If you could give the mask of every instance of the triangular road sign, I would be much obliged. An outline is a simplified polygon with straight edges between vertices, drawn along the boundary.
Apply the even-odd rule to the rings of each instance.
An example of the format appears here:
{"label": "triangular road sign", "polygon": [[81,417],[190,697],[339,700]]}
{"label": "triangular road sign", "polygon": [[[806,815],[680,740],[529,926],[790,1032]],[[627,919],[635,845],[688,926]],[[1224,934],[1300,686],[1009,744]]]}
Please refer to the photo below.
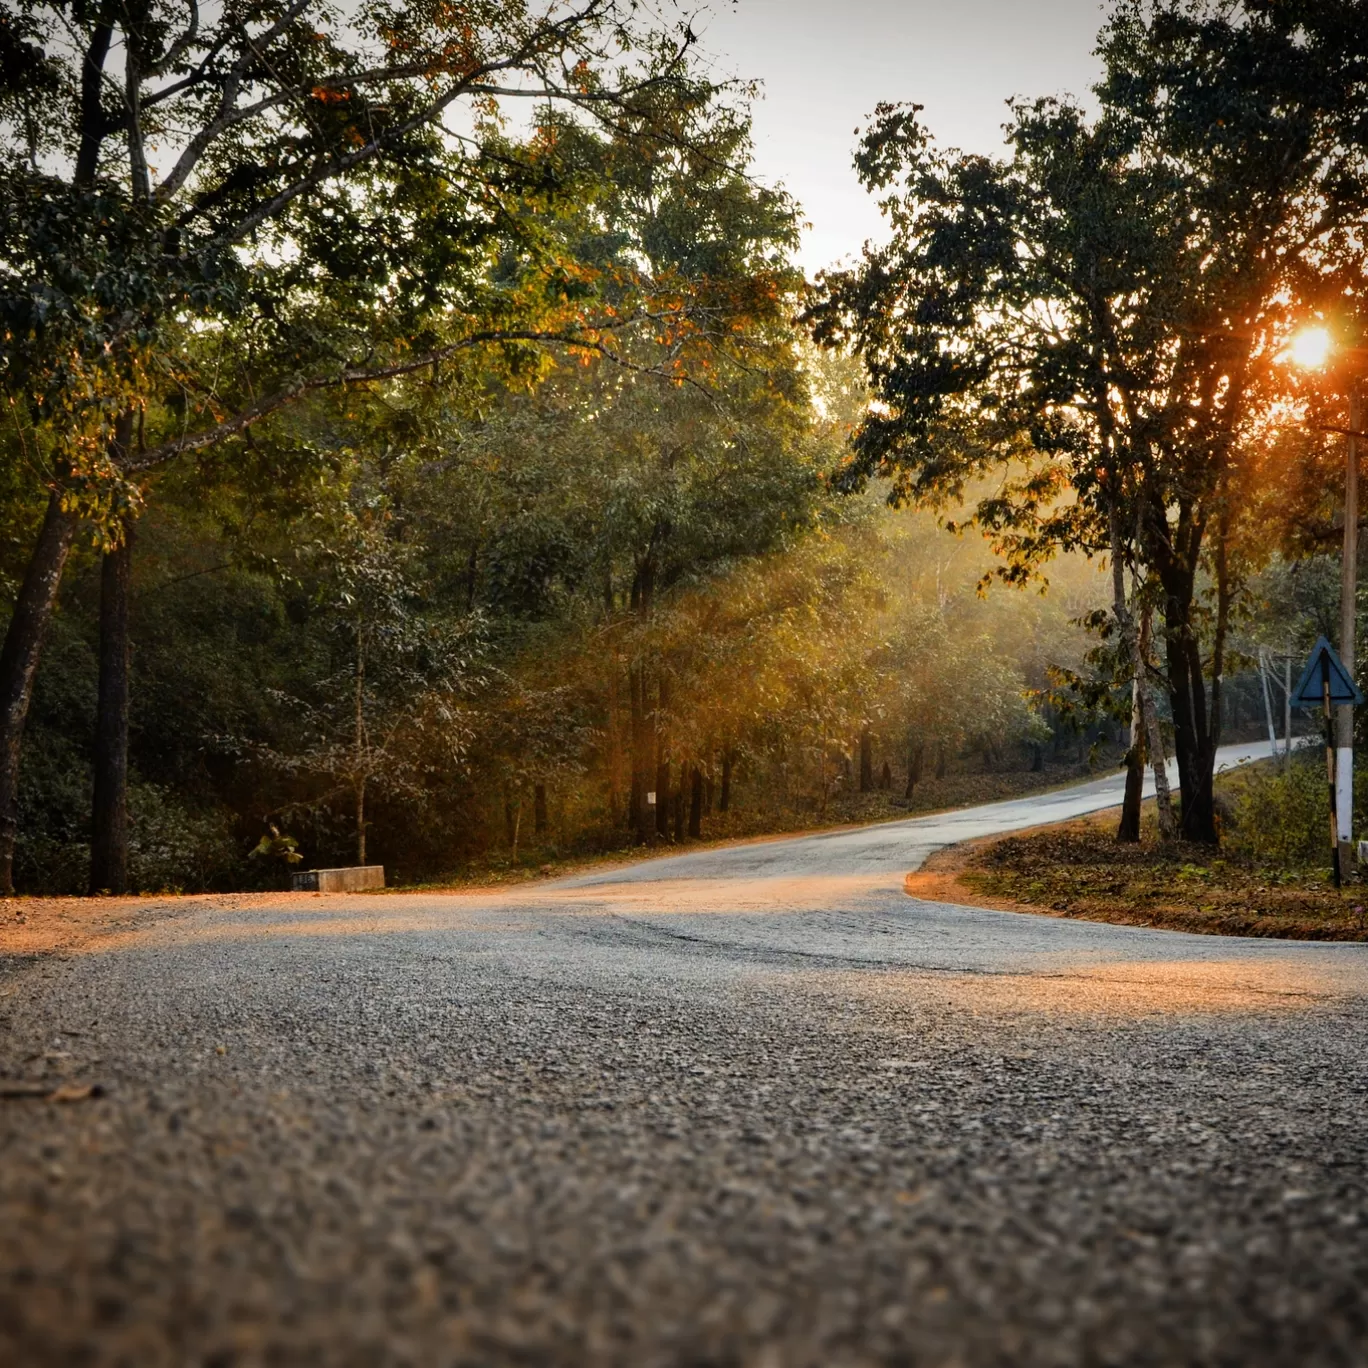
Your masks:
{"label": "triangular road sign", "polygon": [[1325,683],[1328,678],[1331,705],[1363,705],[1364,696],[1348,673],[1337,654],[1326,638],[1322,636],[1316,642],[1304,671],[1292,697],[1292,705],[1304,708],[1315,708],[1323,705]]}

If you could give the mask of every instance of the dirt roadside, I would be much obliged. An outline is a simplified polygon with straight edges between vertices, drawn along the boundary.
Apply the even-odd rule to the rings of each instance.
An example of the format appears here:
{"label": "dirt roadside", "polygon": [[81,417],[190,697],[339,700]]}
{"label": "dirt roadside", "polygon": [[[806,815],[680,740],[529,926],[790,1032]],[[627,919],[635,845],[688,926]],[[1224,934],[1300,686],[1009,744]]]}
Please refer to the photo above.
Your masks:
{"label": "dirt roadside", "polygon": [[101,943],[157,924],[203,912],[238,912],[291,900],[303,901],[316,895],[266,892],[252,893],[110,897],[19,897],[0,900],[0,956],[22,959],[55,954],[78,954],[98,949]]}
{"label": "dirt roadside", "polygon": [[916,898],[1032,914],[1206,934],[1301,940],[1368,941],[1368,888],[1361,884],[1335,890],[1324,876],[1306,871],[1278,874],[1215,855],[1207,848],[1176,842],[1166,846],[1152,839],[1138,845],[1118,845],[1113,838],[1118,808],[1075,820],[967,842],[936,852],[921,869],[905,876],[905,892]]}

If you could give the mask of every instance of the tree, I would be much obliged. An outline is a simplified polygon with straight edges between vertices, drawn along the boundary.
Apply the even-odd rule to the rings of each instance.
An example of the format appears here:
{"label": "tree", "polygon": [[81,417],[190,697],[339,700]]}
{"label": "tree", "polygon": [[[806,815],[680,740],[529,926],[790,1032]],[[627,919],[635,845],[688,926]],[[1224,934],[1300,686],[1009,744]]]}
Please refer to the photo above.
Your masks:
{"label": "tree", "polygon": [[[539,617],[563,597],[578,599],[614,622],[608,645],[613,694],[626,702],[627,821],[641,842],[665,834],[664,796],[673,766],[703,757],[681,755],[669,724],[679,707],[652,623],[665,597],[737,558],[764,552],[805,521],[821,483],[808,438],[807,392],[790,318],[801,280],[789,257],[796,240],[796,209],[784,194],[756,185],[743,171],[749,157],[749,119],[713,98],[652,112],[674,129],[673,140],[643,147],[632,124],[608,138],[560,119],[548,119],[528,148],[555,166],[555,179],[580,189],[574,208],[546,214],[547,227],[586,270],[635,294],[669,301],[688,327],[623,328],[615,358],[562,369],[532,392],[492,405],[487,424],[467,437],[465,472],[498,471],[496,500],[482,483],[482,506],[514,502],[522,515],[470,548],[486,591],[497,604]],[[616,705],[608,726],[618,746]],[[653,813],[646,797],[654,789],[659,796]]]}
{"label": "tree", "polygon": [[855,270],[829,276],[809,312],[821,341],[851,345],[864,357],[878,405],[860,429],[845,479],[853,484],[880,470],[895,476],[895,498],[934,500],[957,494],[980,472],[1000,472],[972,519],[997,539],[1003,578],[1021,582],[1062,549],[1107,554],[1118,567],[1114,619],[1138,669],[1138,625],[1126,602],[1122,569],[1134,563],[1159,584],[1164,683],[1172,710],[1186,837],[1216,840],[1212,782],[1230,618],[1240,589],[1232,562],[1239,526],[1242,468],[1251,431],[1289,391],[1274,361],[1296,316],[1362,287],[1368,201],[1368,94],[1359,65],[1368,4],[1276,1],[1254,7],[1124,0],[1103,29],[1097,116],[1059,99],[1013,105],[1006,161],[935,150],[914,108],[882,106],[855,159],[867,187],[881,192],[893,235]]}
{"label": "tree", "polygon": [[344,515],[342,528],[330,527],[326,539],[306,543],[300,550],[314,580],[312,624],[316,630],[316,667],[298,691],[275,690],[275,701],[290,721],[290,747],[249,746],[262,761],[305,781],[312,789],[303,805],[330,805],[345,796],[353,813],[356,864],[367,863],[368,798],[378,790],[422,803],[424,775],[441,763],[458,763],[474,731],[464,702],[478,684],[479,623],[423,612],[423,588],[413,571],[414,549],[393,539],[383,507]]}
{"label": "tree", "polygon": [[[638,27],[630,0],[583,0],[576,6],[481,0],[435,5],[331,7],[314,0],[270,0],[203,13],[193,0],[97,0],[72,6],[20,0],[0,17],[0,323],[8,404],[31,429],[34,472],[48,507],[0,654],[0,891],[11,890],[15,791],[23,729],[41,646],[79,518],[92,517],[113,552],[143,497],[142,478],[172,458],[236,437],[310,393],[439,366],[474,348],[504,345],[510,366],[534,367],[525,347],[554,340],[604,352],[614,331],[646,304],[618,299],[611,316],[592,316],[592,284],[539,248],[510,210],[534,183],[548,191],[547,167],[504,156],[497,131],[499,101],[563,102],[585,118],[632,119],[639,130],[657,132],[651,112],[697,90],[684,59],[694,35],[656,41]],[[103,694],[100,729],[112,743],[109,779],[118,789],[117,737],[128,709],[115,672]],[[497,278],[488,268],[502,253],[507,265]]]}

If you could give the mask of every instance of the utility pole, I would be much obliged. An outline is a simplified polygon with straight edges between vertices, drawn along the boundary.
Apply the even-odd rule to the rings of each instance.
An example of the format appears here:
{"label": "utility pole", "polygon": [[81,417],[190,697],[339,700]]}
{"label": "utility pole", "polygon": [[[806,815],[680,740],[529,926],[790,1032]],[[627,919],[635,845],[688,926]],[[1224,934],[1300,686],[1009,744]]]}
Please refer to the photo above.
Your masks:
{"label": "utility pole", "polygon": [[1292,736],[1292,651],[1290,646],[1285,649],[1284,666],[1284,743],[1283,766],[1284,770],[1290,764],[1292,748],[1291,744]]}
{"label": "utility pole", "polygon": [[[1357,380],[1351,383],[1347,442],[1341,599],[1340,656],[1351,678],[1355,672],[1356,599],[1358,524],[1359,435],[1363,422],[1363,402],[1362,387]],[[1335,805],[1338,821],[1338,844],[1339,868],[1345,878],[1352,877],[1355,857],[1352,834],[1354,784],[1353,780],[1354,708],[1350,705],[1338,707],[1336,722],[1336,784]]]}
{"label": "utility pole", "polygon": [[1267,649],[1261,645],[1259,649],[1259,669],[1270,747],[1270,757],[1277,757],[1277,741],[1268,676],[1269,666]]}

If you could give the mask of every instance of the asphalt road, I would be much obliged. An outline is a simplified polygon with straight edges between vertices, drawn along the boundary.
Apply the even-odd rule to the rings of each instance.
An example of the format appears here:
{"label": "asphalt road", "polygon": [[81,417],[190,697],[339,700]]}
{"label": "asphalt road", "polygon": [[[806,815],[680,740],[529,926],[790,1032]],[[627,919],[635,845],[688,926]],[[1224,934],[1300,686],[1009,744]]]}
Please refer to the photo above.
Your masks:
{"label": "asphalt road", "polygon": [[0,1076],[105,1085],[92,1101],[0,1101],[0,1364],[241,1365],[786,1365],[1361,1364],[1368,1362],[1368,1030],[1368,948],[1195,937],[917,902],[901,893],[902,876],[938,844],[1074,815],[1116,802],[1116,779],[1054,794],[856,831],[710,850],[493,896],[285,897],[278,904],[182,908],[96,953],[11,967],[0,978]]}

